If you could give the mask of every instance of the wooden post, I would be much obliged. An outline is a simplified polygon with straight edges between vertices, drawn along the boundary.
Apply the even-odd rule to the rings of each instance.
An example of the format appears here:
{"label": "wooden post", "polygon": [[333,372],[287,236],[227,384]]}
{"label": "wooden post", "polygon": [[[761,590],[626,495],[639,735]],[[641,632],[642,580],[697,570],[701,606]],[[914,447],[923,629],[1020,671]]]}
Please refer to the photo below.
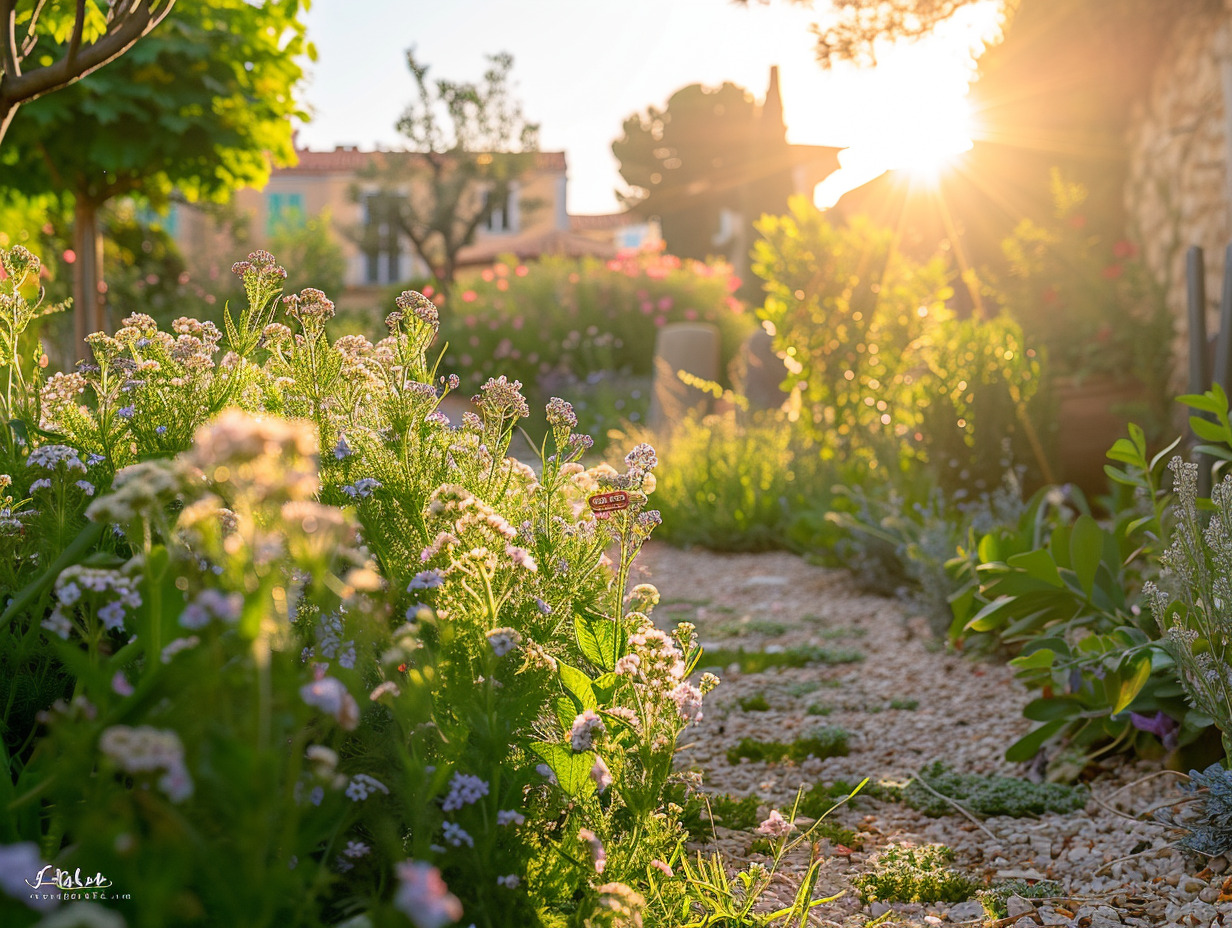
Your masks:
{"label": "wooden post", "polygon": [[[1191,394],[1203,394],[1210,386],[1210,373],[1208,369],[1208,348],[1206,328],[1206,301],[1204,255],[1203,249],[1195,244],[1188,249],[1186,257],[1189,359],[1189,372],[1188,387]],[[1206,456],[1198,455],[1196,462],[1199,466],[1198,487],[1199,496],[1208,498],[1211,487],[1211,462]],[[1197,439],[1194,435],[1191,439],[1196,443]]]}

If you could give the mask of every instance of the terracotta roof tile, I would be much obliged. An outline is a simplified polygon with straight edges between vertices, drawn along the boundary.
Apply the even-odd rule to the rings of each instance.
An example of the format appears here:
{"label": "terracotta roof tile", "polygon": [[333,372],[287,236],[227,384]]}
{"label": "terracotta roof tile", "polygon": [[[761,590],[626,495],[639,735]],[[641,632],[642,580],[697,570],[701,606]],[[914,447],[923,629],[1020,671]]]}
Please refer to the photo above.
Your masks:
{"label": "terracotta roof tile", "polygon": [[[340,146],[331,151],[296,149],[298,163],[293,166],[276,169],[276,173],[349,173],[357,171],[371,164],[382,156],[400,154],[395,152],[368,151],[360,150],[356,147],[344,147]],[[564,151],[538,152],[536,168],[543,171],[566,171],[566,156]]]}

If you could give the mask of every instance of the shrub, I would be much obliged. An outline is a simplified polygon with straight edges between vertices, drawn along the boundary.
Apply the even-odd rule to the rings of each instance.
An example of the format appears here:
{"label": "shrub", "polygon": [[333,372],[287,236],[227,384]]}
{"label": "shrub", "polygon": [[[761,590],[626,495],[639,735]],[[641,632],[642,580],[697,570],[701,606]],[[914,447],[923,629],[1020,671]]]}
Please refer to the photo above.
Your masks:
{"label": "shrub", "polygon": [[941,845],[930,844],[917,847],[889,844],[876,855],[870,863],[871,869],[854,877],[852,881],[863,902],[960,902],[969,899],[980,885],[975,881],[949,867],[954,855],[950,849]]}
{"label": "shrub", "polygon": [[[600,381],[589,381],[604,372],[650,378],[658,329],[667,323],[695,321],[717,325],[721,336],[721,355],[725,364],[756,324],[732,295],[737,285],[728,266],[683,260],[669,255],[640,251],[608,261],[548,257],[529,265],[507,259],[457,283],[441,325],[441,336],[451,347],[465,390],[472,391],[498,372],[519,380],[544,401],[553,393],[586,394]],[[637,423],[649,398],[648,390],[626,417]],[[605,435],[594,418],[589,433],[597,440]],[[592,406],[603,397],[586,396]],[[608,399],[630,400],[625,394]]]}
{"label": "shrub", "polygon": [[[1090,793],[1085,787],[1053,783],[1034,783],[1020,778],[956,773],[940,762],[934,762],[920,772],[920,778],[939,793],[956,801],[974,814],[985,816],[1025,817],[1048,813],[1067,814],[1084,808]],[[902,801],[928,815],[937,816],[954,813],[954,807],[927,790],[913,779],[902,793]]]}
{"label": "shrub", "polygon": [[[671,858],[685,835],[665,799],[677,737],[700,713],[714,677],[688,682],[700,654],[689,625],[664,633],[648,617],[659,597],[651,586],[628,587],[633,560],[660,518],[647,504],[655,451],[639,445],[623,470],[584,470],[576,460],[588,444],[563,400],[548,404],[549,449],[538,472],[506,455],[513,429],[529,410],[517,383],[499,377],[482,384],[476,411],[454,426],[436,408],[458,382],[426,359],[439,322],[435,307],[418,293],[403,293],[380,344],[325,334],[334,306],[319,290],[279,300],[284,271],[264,252],[237,264],[248,306],[224,315],[224,328],[181,318],[165,333],[148,316],[132,315],[114,336],[91,335],[92,364],[45,379],[18,341],[39,311],[28,283],[38,279],[38,259],[21,248],[0,253],[0,371],[6,384],[0,418],[0,568],[9,596],[0,617],[0,717],[8,766],[4,859],[102,872],[122,891],[140,888],[143,918],[171,924],[188,908],[210,923],[333,924],[358,913],[385,924],[404,917],[513,926],[600,913],[618,896],[634,912],[652,860]],[[584,505],[590,493],[618,488],[628,494],[630,507],[595,520]],[[0,897],[0,921],[18,923],[6,900]]]}
{"label": "shrub", "polygon": [[700,545],[712,550],[753,551],[795,547],[792,529],[801,508],[828,508],[833,486],[845,477],[844,468],[836,461],[823,459],[823,448],[778,413],[760,413],[746,420],[734,413],[701,417],[691,414],[661,437],[634,432],[623,440],[650,440],[663,449],[664,464],[657,476],[656,501],[666,517],[663,539],[679,546]]}

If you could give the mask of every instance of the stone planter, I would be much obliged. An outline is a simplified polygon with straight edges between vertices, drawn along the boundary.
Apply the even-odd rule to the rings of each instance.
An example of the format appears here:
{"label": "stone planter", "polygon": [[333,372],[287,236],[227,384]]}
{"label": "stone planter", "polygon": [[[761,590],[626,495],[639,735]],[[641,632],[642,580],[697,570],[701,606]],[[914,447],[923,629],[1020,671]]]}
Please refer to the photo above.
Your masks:
{"label": "stone planter", "polygon": [[1148,401],[1147,389],[1135,378],[1116,378],[1109,375],[1092,375],[1081,378],[1059,377],[1053,383],[1056,413],[1055,460],[1058,480],[1077,485],[1089,496],[1107,493],[1108,479],[1104,471],[1107,451],[1118,438],[1127,436],[1127,426]]}

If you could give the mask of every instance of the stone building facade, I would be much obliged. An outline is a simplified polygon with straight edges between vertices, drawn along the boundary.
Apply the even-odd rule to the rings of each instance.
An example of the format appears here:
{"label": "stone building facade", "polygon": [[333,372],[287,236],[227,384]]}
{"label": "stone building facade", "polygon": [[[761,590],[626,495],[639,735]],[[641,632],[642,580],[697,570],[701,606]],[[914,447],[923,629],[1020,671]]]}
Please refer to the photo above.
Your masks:
{"label": "stone building facade", "polygon": [[[1232,242],[1232,135],[1229,131],[1232,94],[1232,0],[1188,10],[1178,17],[1162,41],[1162,50],[1145,93],[1131,104],[1127,129],[1128,179],[1125,189],[1125,206],[1132,236],[1142,244],[1144,259],[1165,290],[1168,304],[1178,324],[1178,358],[1184,358],[1187,317],[1186,252],[1190,245],[1201,245],[1205,252],[1208,332],[1216,329],[1226,246]],[[1184,380],[1184,363],[1178,369],[1178,383]]]}

